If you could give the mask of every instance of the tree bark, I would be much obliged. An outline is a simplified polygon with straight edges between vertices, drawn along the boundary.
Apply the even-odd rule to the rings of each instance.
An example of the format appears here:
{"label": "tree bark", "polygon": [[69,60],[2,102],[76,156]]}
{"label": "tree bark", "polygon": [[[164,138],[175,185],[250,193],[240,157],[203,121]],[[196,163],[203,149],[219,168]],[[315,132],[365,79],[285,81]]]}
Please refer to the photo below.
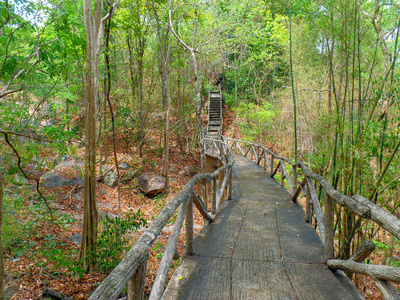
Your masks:
{"label": "tree bark", "polygon": [[344,260],[332,259],[327,261],[327,264],[329,268],[336,270],[338,269],[370,276],[376,279],[396,282],[400,284],[400,273],[398,267],[394,267],[382,265],[378,265],[358,263],[352,260]]}
{"label": "tree bark", "polygon": [[[96,252],[98,213],[96,205],[96,196],[95,192],[96,184],[96,156],[96,125],[95,120],[97,99],[99,63],[97,56],[97,37],[99,33],[99,29],[101,20],[102,6],[102,1],[97,0],[95,6],[93,14],[91,8],[91,1],[84,0],[84,11],[86,31],[87,47],[85,89],[85,160],[84,193],[84,208],[83,231],[80,256],[81,259],[87,259],[91,252],[93,259]],[[94,259],[85,262],[90,270],[93,268],[95,263]]]}
{"label": "tree bark", "polygon": [[96,203],[96,121],[96,106],[98,98],[99,74],[99,61],[102,46],[103,28],[103,23],[112,16],[119,4],[120,0],[116,1],[107,15],[102,20],[102,15],[103,1],[99,0],[95,1],[94,11],[92,13],[91,0],[83,0],[86,37],[87,41],[85,89],[85,163],[84,190],[84,213],[82,238],[80,255],[80,259],[86,259],[85,264],[89,269],[93,269],[95,262],[97,236],[98,214]]}

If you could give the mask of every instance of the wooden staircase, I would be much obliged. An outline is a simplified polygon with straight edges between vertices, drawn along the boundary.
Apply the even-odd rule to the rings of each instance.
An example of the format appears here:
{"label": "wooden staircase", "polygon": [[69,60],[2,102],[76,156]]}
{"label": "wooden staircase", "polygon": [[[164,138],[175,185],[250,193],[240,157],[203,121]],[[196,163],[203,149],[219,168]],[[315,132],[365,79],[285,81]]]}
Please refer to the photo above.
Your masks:
{"label": "wooden staircase", "polygon": [[208,124],[207,128],[206,137],[218,139],[222,126],[223,119],[222,118],[222,96],[220,92],[221,91],[210,91],[209,94],[209,103],[208,120]]}

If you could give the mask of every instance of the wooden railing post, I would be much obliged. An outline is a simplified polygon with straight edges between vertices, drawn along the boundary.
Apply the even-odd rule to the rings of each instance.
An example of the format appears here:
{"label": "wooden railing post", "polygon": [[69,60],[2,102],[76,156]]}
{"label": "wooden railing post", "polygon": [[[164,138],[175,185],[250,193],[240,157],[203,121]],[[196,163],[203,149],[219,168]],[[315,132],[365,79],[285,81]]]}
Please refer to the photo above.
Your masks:
{"label": "wooden railing post", "polygon": [[292,165],[292,174],[293,190],[291,192],[292,195],[294,195],[297,189],[298,182],[297,175],[297,167],[296,165]]}
{"label": "wooden railing post", "polygon": [[216,200],[217,194],[216,196],[217,190],[217,179],[215,178],[213,178],[211,182],[211,214],[214,215],[216,214]]}
{"label": "wooden railing post", "polygon": [[195,197],[194,192],[193,190],[190,196],[189,195],[189,200],[187,209],[186,214],[186,221],[185,225],[186,229],[186,254],[191,256],[194,254],[193,247],[194,234],[193,225],[193,197]]}
{"label": "wooden railing post", "polygon": [[264,165],[263,168],[265,172],[267,169],[267,154],[265,150],[263,150],[264,161]]}
{"label": "wooden railing post", "polygon": [[325,198],[324,209],[325,207],[324,218],[325,231],[324,244],[324,256],[325,260],[327,260],[333,258],[334,254],[334,207],[333,202],[329,195],[326,194]]}
{"label": "wooden railing post", "polygon": [[280,163],[281,177],[281,185],[284,186],[285,184],[284,180],[286,179],[288,181],[288,185],[290,188],[290,184],[289,181],[291,180],[288,175],[287,172],[284,161],[281,158],[279,162]]}
{"label": "wooden railing post", "polygon": [[136,271],[127,285],[128,289],[127,300],[143,300],[145,299],[144,295],[145,289],[145,283],[147,264],[147,257],[144,262],[138,267]]}
{"label": "wooden railing post", "polygon": [[305,222],[310,223],[311,221],[311,200],[312,202],[311,196],[310,189],[307,179],[306,190],[306,207],[305,218]]}
{"label": "wooden railing post", "polygon": [[275,156],[271,155],[270,166],[270,176],[273,176],[274,170],[274,157]]}
{"label": "wooden railing post", "polygon": [[233,189],[232,185],[233,181],[232,183],[232,173],[233,169],[232,166],[229,170],[230,174],[229,172],[228,187],[228,191],[227,198],[228,200],[232,200],[232,187]]}

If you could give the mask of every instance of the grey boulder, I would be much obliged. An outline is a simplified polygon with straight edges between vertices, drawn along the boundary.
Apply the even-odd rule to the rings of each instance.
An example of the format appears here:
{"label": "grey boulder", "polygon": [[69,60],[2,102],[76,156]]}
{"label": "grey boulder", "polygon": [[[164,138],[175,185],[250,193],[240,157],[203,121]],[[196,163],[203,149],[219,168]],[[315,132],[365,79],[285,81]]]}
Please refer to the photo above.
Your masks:
{"label": "grey boulder", "polygon": [[166,186],[166,178],[164,176],[141,174],[138,179],[138,184],[140,189],[143,193],[148,195],[152,195],[163,192],[165,190]]}

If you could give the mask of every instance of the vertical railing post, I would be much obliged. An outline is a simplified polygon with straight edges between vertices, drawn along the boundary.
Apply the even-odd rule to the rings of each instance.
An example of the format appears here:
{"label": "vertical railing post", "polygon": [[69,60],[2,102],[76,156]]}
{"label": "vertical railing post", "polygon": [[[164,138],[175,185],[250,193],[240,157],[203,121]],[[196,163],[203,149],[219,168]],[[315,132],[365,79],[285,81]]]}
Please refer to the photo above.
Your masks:
{"label": "vertical railing post", "polygon": [[291,192],[292,195],[294,195],[297,189],[298,182],[297,175],[297,167],[296,165],[292,165],[292,176],[293,190]]}
{"label": "vertical railing post", "polygon": [[228,188],[228,193],[227,198],[228,200],[232,200],[232,175],[233,167],[230,167],[229,171]]}
{"label": "vertical railing post", "polygon": [[211,214],[215,215],[216,213],[216,206],[217,188],[217,179],[215,178],[213,178],[211,182],[211,190],[212,194],[211,197]]}
{"label": "vertical railing post", "polygon": [[263,165],[264,171],[266,171],[267,163],[267,152],[266,154],[265,150],[263,150],[264,162],[264,167]]}
{"label": "vertical railing post", "polygon": [[334,209],[333,202],[329,195],[326,194],[325,198],[324,209],[325,207],[324,218],[325,231],[324,244],[324,256],[325,260],[327,260],[333,258],[334,254]]}
{"label": "vertical railing post", "polygon": [[[279,162],[280,166],[281,180],[281,186],[285,186],[284,185],[285,174],[283,170],[284,166],[284,161],[281,159]],[[289,180],[291,179],[286,179]]]}
{"label": "vertical railing post", "polygon": [[271,153],[270,168],[270,174],[272,177],[272,175],[274,171],[274,157]]}
{"label": "vertical railing post", "polygon": [[194,255],[193,246],[194,235],[193,224],[193,197],[195,197],[194,193],[193,189],[190,195],[188,205],[186,213],[186,220],[185,224],[186,230],[186,254],[190,256]]}
{"label": "vertical railing post", "polygon": [[310,188],[308,184],[308,180],[306,180],[307,184],[305,185],[306,191],[306,207],[305,218],[305,222],[310,223],[311,221],[311,197]]}
{"label": "vertical railing post", "polygon": [[135,273],[133,275],[131,279],[127,284],[128,290],[127,300],[143,300],[145,299],[144,295],[145,289],[145,281],[147,270],[146,272],[147,266],[147,256],[146,258],[142,263],[137,269]]}

